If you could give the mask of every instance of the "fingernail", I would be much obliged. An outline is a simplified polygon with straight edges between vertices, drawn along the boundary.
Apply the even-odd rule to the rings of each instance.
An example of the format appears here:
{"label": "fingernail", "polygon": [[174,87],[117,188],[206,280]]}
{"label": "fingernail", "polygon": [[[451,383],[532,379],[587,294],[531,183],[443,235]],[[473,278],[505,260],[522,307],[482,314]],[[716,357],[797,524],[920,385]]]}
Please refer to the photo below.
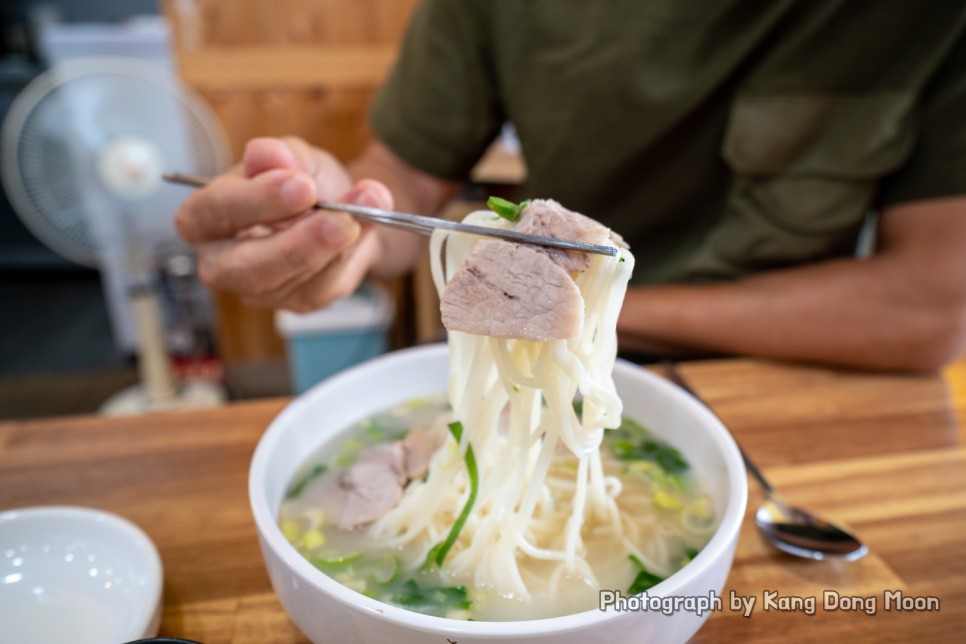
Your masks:
{"label": "fingernail", "polygon": [[362,191],[355,199],[355,203],[362,205],[376,207],[380,205],[379,199],[375,192],[367,188]]}
{"label": "fingernail", "polygon": [[310,183],[309,179],[301,175],[297,175],[287,180],[282,186],[280,190],[281,197],[287,206],[293,209],[306,208],[311,204],[313,187]]}
{"label": "fingernail", "polygon": [[387,191],[385,187],[377,183],[373,180],[363,180],[358,183],[343,196],[343,200],[351,203],[373,207],[386,208],[391,208],[391,196],[388,196],[389,201],[387,203]]}
{"label": "fingernail", "polygon": [[324,217],[321,223],[322,233],[326,240],[334,246],[341,246],[350,240],[354,235],[353,226],[352,222],[343,220],[339,217],[334,216]]}

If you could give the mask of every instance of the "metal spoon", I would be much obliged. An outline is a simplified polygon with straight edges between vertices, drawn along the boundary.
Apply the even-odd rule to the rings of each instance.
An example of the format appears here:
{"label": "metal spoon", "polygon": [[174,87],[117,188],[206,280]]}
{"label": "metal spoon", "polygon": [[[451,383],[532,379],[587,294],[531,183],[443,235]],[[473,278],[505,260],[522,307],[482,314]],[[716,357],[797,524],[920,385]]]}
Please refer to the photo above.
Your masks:
{"label": "metal spoon", "polygon": [[[755,521],[760,532],[777,548],[792,555],[819,560],[829,557],[839,557],[851,562],[868,554],[868,548],[854,536],[842,528],[783,501],[762,473],[739,445],[739,449],[747,470],[763,489],[766,497],[756,510]],[[703,404],[707,406],[688,384],[672,361],[664,361],[663,365],[668,378]]]}

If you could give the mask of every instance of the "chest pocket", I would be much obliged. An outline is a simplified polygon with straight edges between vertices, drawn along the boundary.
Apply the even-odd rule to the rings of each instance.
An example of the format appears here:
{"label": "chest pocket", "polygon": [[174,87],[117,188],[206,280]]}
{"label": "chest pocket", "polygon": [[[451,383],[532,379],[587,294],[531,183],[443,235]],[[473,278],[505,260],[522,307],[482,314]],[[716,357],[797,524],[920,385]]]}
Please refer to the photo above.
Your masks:
{"label": "chest pocket", "polygon": [[705,269],[734,276],[757,270],[850,253],[865,217],[873,205],[880,179],[898,168],[908,155],[913,143],[912,121],[914,98],[911,94],[886,94],[839,96],[739,96],[733,106],[721,150],[734,178],[719,225],[709,234]]}

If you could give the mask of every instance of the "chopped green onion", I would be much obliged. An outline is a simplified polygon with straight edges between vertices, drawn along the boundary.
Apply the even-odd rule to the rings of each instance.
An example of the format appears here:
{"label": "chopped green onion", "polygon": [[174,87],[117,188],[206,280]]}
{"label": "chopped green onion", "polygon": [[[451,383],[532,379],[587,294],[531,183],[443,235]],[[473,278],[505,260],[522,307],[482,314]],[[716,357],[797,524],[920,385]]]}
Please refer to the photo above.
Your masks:
{"label": "chopped green onion", "polygon": [[301,527],[298,521],[292,520],[286,520],[281,523],[280,528],[287,541],[294,544],[301,537],[302,531]]}
{"label": "chopped green onion", "polygon": [[678,497],[666,491],[658,489],[653,493],[652,498],[654,505],[662,509],[672,511],[677,511],[683,508],[683,503]]}
{"label": "chopped green onion", "polygon": [[637,449],[637,445],[631,441],[622,439],[612,441],[611,448],[614,454],[617,458],[630,460],[633,459]]}
{"label": "chopped green onion", "polygon": [[622,417],[619,429],[620,431],[627,430],[631,432],[645,436],[649,436],[649,431],[642,425],[633,419]]}
{"label": "chopped green onion", "polygon": [[461,586],[441,587],[421,587],[415,580],[411,579],[404,583],[400,589],[389,597],[390,602],[408,609],[432,615],[444,616],[452,609],[468,610],[472,605],[465,587]]}
{"label": "chopped green onion", "polygon": [[612,432],[609,442],[611,451],[617,459],[624,461],[649,461],[656,462],[667,474],[675,474],[683,472],[689,469],[689,465],[677,449],[663,442],[652,437],[647,429],[638,423],[628,418],[623,418],[620,427]]}
{"label": "chopped green onion", "polygon": [[316,464],[313,468],[300,477],[287,491],[285,495],[286,500],[290,500],[296,498],[303,492],[305,487],[313,480],[324,473],[327,467],[323,464]]}
{"label": "chopped green onion", "polygon": [[664,580],[664,579],[647,571],[642,562],[633,554],[628,557],[633,564],[640,570],[628,590],[628,595],[636,595],[649,589]]}
{"label": "chopped green onion", "polygon": [[400,562],[397,557],[390,555],[384,555],[384,556],[364,562],[364,566],[360,566],[365,573],[368,580],[380,585],[385,585],[390,583],[395,580],[400,570]]}
{"label": "chopped green onion", "polygon": [[333,460],[333,465],[339,468],[346,468],[352,465],[357,461],[358,457],[357,453],[350,452],[341,454]]}
{"label": "chopped green onion", "polygon": [[359,561],[361,556],[358,552],[350,555],[330,558],[323,558],[317,557],[312,559],[312,563],[318,568],[324,572],[332,572],[332,571],[345,568]]}
{"label": "chopped green onion", "polygon": [[670,473],[675,473],[687,470],[689,466],[686,460],[683,458],[678,450],[669,446],[664,446],[657,454],[656,460],[664,469]]}
{"label": "chopped green onion", "polygon": [[318,569],[339,581],[346,579],[363,582],[368,589],[370,585],[384,586],[393,582],[398,577],[401,566],[399,558],[389,554],[370,556],[354,554],[344,557],[337,557],[330,559],[315,557],[312,561]]}
{"label": "chopped green onion", "polygon": [[[448,553],[455,543],[468,517],[477,496],[479,483],[478,470],[472,446],[468,444],[464,457],[468,472],[470,487],[468,499],[456,521],[451,528],[445,540],[437,544],[430,549],[423,567],[425,569],[429,568],[434,562],[438,567],[442,565]],[[463,429],[461,422],[456,421],[448,425],[451,434],[459,445]]]}
{"label": "chopped green onion", "polygon": [[367,420],[363,426],[363,431],[367,437],[374,440],[380,440],[383,436],[383,428],[371,420]]}
{"label": "chopped green onion", "polygon": [[303,547],[308,550],[313,550],[324,545],[326,541],[326,537],[322,531],[316,528],[308,531],[303,534],[301,538]]}
{"label": "chopped green onion", "polygon": [[502,217],[512,222],[516,221],[520,216],[523,210],[530,202],[530,200],[525,200],[519,204],[515,204],[499,197],[492,196],[487,199],[487,206],[497,214]]}
{"label": "chopped green onion", "polygon": [[583,398],[575,398],[572,404],[575,413],[578,418],[582,418],[583,410]]}

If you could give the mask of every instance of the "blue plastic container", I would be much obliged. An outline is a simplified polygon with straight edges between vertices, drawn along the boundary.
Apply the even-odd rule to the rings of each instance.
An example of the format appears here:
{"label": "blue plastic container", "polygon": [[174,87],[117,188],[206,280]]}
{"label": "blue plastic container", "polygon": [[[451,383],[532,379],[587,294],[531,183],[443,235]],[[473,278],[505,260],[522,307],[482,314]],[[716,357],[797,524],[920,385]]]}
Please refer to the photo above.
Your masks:
{"label": "blue plastic container", "polygon": [[388,348],[387,331],[393,317],[393,299],[385,289],[377,285],[370,284],[362,287],[351,296],[342,299],[321,310],[306,314],[278,311],[275,316],[276,327],[286,341],[289,369],[295,393],[301,393],[322,380],[348,367],[384,353]]}

